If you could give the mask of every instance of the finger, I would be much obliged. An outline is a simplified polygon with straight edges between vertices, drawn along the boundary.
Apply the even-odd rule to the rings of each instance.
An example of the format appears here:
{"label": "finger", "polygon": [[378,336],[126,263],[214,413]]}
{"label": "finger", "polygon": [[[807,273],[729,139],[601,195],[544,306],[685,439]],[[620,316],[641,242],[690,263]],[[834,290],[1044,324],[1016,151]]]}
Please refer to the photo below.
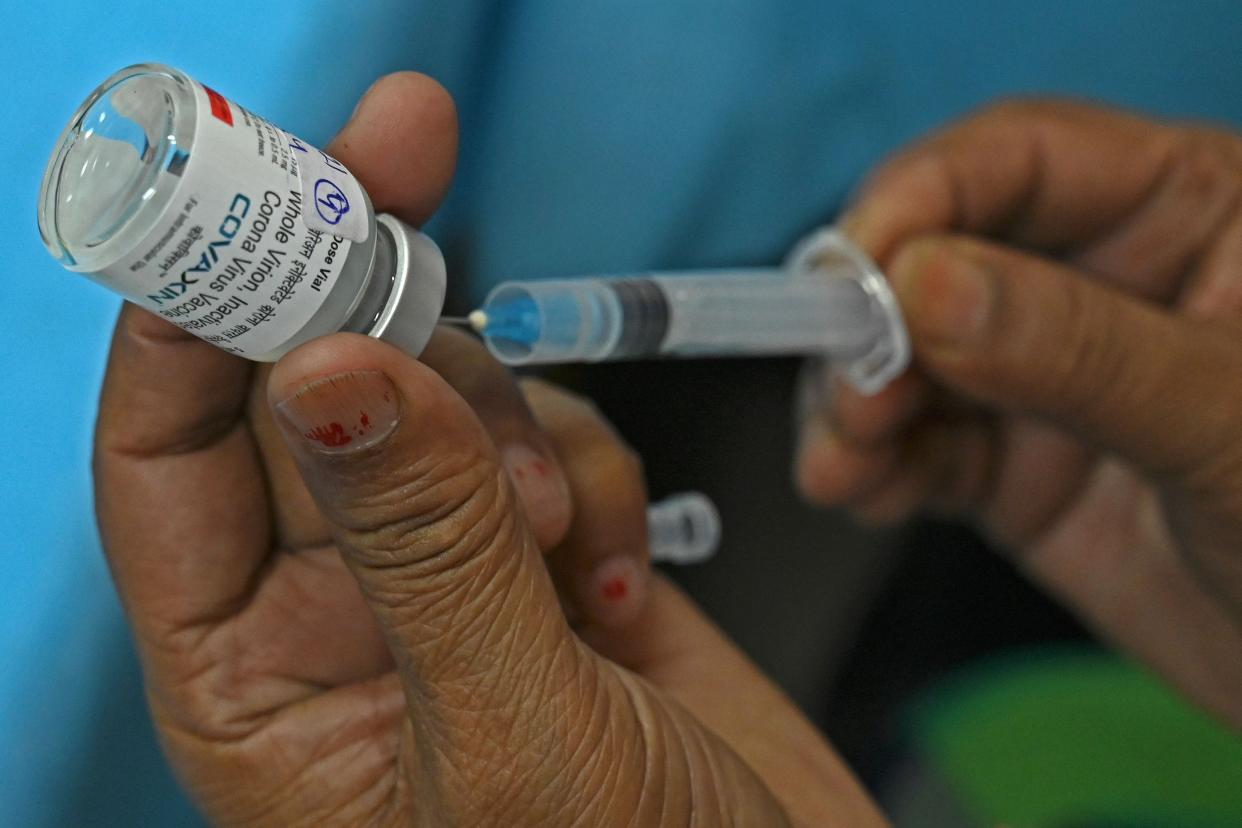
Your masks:
{"label": "finger", "polygon": [[[1189,312],[1219,318],[1242,318],[1242,276],[1237,265],[1242,259],[1242,197],[1240,197],[1234,215],[1224,224],[1211,245],[1205,252],[1184,294],[1182,307]],[[1242,180],[1242,141],[1237,142],[1239,158],[1239,179]]]}
{"label": "finger", "polygon": [[[929,238],[906,246],[894,261],[891,274],[912,334],[915,352],[924,370],[956,390],[1005,410],[1031,413],[1065,426],[1106,450],[1120,454],[1163,480],[1175,480],[1195,490],[1208,481],[1197,479],[1239,462],[1237,442],[1231,440],[1237,410],[1242,410],[1242,385],[1220,380],[1242,374],[1242,354],[1235,333],[1227,324],[1176,317],[1053,263],[996,246],[960,239]],[[1187,407],[1186,400],[1200,401],[1194,408]]]}
{"label": "finger", "polygon": [[[142,644],[161,643],[146,650],[151,659],[169,653],[175,636],[233,612],[245,601],[256,572],[269,551],[269,520],[263,474],[243,416],[251,365],[128,303],[119,317],[102,391],[95,443],[96,504],[103,542],[115,581]],[[195,636],[180,635],[176,639],[190,645]]]}
{"label": "finger", "polygon": [[1236,175],[1219,174],[1231,165],[1230,153],[1209,132],[1158,124],[1117,111],[1069,102],[1010,102],[988,110],[900,154],[877,171],[843,222],[849,233],[885,265],[903,241],[930,233],[963,232],[997,237],[1025,246],[1079,255],[1085,268],[1105,275],[1127,289],[1153,299],[1168,299],[1195,257],[1236,201]]}
{"label": "finger", "polygon": [[804,428],[819,420],[825,423],[832,434],[850,443],[871,444],[882,442],[903,428],[925,408],[930,398],[930,388],[925,378],[915,371],[909,371],[899,376],[876,394],[863,395],[842,379],[831,363],[816,359],[806,360],[799,374],[795,395],[799,425]]}
{"label": "finger", "polygon": [[829,365],[820,360],[808,360],[800,373],[795,394],[799,425],[793,465],[795,486],[804,498],[819,505],[833,505],[871,490],[890,470],[897,457],[895,437],[925,406],[929,391],[926,381],[914,371],[903,374],[876,395],[863,396],[844,384]]}
{"label": "finger", "polygon": [[528,407],[527,400],[511,372],[492,357],[477,339],[454,329],[439,326],[419,359],[441,375],[470,406],[487,431],[519,496],[528,522],[541,549],[547,552],[561,542],[569,528],[574,503],[558,453]]}
{"label": "finger", "polygon": [[331,543],[330,529],[311,497],[284,443],[266,400],[266,387],[273,365],[260,363],[252,371],[247,411],[251,429],[266,472],[272,513],[274,545],[282,549],[299,550],[321,547]]}
{"label": "finger", "polygon": [[287,355],[273,371],[268,389],[284,434],[317,503],[332,524],[336,541],[385,633],[402,676],[418,748],[409,754],[408,776],[416,781],[415,805],[463,814],[463,820],[498,807],[535,808],[503,781],[512,772],[544,791],[550,770],[574,766],[567,754],[583,742],[589,704],[574,696],[593,667],[562,618],[540,552],[524,521],[495,449],[471,409],[438,374],[380,341],[343,333],[312,342]]}
{"label": "finger", "polygon": [[877,395],[865,395],[843,383],[839,384],[830,415],[833,430],[846,442],[858,445],[875,445],[893,438],[930,407],[933,391],[924,376],[913,370],[902,375]]}
{"label": "finger", "polygon": [[547,562],[553,576],[568,596],[578,620],[610,627],[625,625],[643,608],[650,579],[646,515],[647,495],[640,462],[589,401],[536,379],[523,382],[524,394],[565,468],[574,508],[573,521],[563,541],[550,555]]}
{"label": "finger", "polygon": [[893,465],[893,471],[878,485],[850,501],[849,508],[855,517],[868,524],[883,525],[904,521],[919,512],[928,511],[952,514],[970,514],[989,494],[999,456],[997,426],[991,418],[977,416],[934,418],[921,422],[903,437],[899,460]]}
{"label": "finger", "polygon": [[642,676],[681,704],[739,754],[786,806],[797,825],[886,825],[854,776],[792,702],[674,585],[658,573],[652,580],[649,598],[636,616],[620,627],[585,626],[580,634],[598,652]]}
{"label": "finger", "polygon": [[[410,71],[383,76],[364,94],[350,120],[330,143],[326,149],[345,164],[362,183],[378,212],[389,212],[414,225],[422,224],[436,209],[447,190],[454,171],[458,143],[455,106],[449,94],[431,78]],[[277,543],[292,548],[310,548],[328,543],[329,532],[279,436],[262,392],[258,393],[251,412],[253,427],[270,478]],[[260,368],[254,382],[260,392],[266,387],[267,368]]]}
{"label": "finger", "polygon": [[427,76],[412,72],[400,72],[383,77],[370,88],[359,103],[354,114],[327,148],[348,167],[364,186],[378,212],[388,212],[417,227],[426,221],[440,204],[450,184],[455,166],[458,140],[456,111],[451,97],[438,83]]}
{"label": "finger", "polygon": [[796,488],[806,500],[818,505],[830,506],[856,500],[872,492],[894,473],[901,456],[900,442],[896,440],[870,446],[847,443],[831,432],[823,421],[813,421],[804,427],[797,453],[794,473]]}
{"label": "finger", "polygon": [[1014,549],[1027,548],[1043,536],[1079,504],[1093,470],[1098,467],[1099,455],[1075,436],[1047,422],[1027,417],[1005,418],[996,435],[998,456],[985,493],[978,502],[979,516],[984,527],[994,539]]}

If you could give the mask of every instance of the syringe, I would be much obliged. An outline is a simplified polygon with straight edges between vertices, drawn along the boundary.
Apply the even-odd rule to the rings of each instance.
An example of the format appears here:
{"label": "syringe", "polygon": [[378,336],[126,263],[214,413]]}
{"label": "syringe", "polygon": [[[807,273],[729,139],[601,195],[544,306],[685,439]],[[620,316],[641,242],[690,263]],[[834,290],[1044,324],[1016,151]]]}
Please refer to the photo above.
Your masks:
{"label": "syringe", "polygon": [[590,276],[560,280],[504,282],[491,291],[482,307],[469,315],[468,320],[500,361],[512,365],[565,362],[592,362],[666,356],[748,356],[790,354],[821,354],[835,362],[854,386],[869,394],[879,390],[907,367],[910,352],[908,337],[894,296],[875,264],[840,232],[830,228],[814,234],[795,247],[782,268],[647,273],[622,276]]}

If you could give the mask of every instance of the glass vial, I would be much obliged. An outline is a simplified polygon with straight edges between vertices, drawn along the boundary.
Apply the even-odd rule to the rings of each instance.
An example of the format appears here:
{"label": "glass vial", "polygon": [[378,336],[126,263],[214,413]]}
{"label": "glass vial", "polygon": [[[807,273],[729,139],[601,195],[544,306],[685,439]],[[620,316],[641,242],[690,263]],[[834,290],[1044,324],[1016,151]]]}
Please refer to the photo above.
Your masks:
{"label": "glass vial", "polygon": [[82,274],[217,346],[256,361],[272,361],[307,340],[340,330],[371,334],[417,355],[426,343],[442,308],[446,272],[440,251],[430,239],[387,214],[377,216],[362,186],[340,162],[169,66],[142,63],[119,71],[102,83],[79,108],[59,139],[43,178],[37,219],[46,248],[68,269]]}

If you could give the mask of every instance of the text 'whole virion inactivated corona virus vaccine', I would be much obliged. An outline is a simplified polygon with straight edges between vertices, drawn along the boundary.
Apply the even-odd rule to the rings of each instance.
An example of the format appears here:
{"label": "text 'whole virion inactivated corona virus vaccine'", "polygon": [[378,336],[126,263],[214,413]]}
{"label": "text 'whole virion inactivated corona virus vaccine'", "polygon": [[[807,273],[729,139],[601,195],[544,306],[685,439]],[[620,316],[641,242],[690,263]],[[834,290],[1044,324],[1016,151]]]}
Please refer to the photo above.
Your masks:
{"label": "text 'whole virion inactivated corona virus vaccine'", "polygon": [[416,356],[422,350],[442,309],[446,271],[438,247],[427,237],[389,215],[376,216],[366,192],[342,163],[173,68],[143,63],[116,72],[86,99],[62,134],[45,173],[40,196],[39,227],[46,246],[62,264],[211,343],[252,360],[271,361],[312,338],[340,330],[377,336]]}

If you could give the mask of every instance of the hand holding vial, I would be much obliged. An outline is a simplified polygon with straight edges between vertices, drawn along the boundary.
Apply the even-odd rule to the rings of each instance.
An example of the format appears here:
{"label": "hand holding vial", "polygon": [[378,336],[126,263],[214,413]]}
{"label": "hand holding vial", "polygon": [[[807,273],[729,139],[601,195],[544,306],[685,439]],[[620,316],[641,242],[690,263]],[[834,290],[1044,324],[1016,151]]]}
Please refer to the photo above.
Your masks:
{"label": "hand holding vial", "polygon": [[[526,383],[525,394],[479,344],[459,332],[437,331],[418,362],[380,340],[347,332],[296,347],[272,369],[230,355],[148,312],[127,304],[118,325],[101,403],[96,449],[98,513],[107,554],[141,653],[153,714],[165,748],[199,807],[217,824],[432,823],[630,824],[659,818],[737,819],[758,824],[883,824],[879,814],[820,735],[675,587],[652,572],[646,559],[645,498],[639,463],[589,404],[541,383]],[[328,151],[356,174],[378,208],[415,227],[431,214],[449,184],[456,147],[454,107],[442,89],[425,77],[405,73],[378,82]]]}

